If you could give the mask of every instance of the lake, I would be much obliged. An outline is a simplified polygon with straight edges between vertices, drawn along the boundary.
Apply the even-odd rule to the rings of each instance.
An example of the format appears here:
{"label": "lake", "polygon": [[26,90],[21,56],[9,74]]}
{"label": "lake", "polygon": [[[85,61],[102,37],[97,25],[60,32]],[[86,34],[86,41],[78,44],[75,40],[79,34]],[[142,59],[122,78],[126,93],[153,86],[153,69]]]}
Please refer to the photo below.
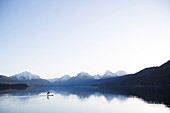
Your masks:
{"label": "lake", "polygon": [[[89,87],[37,87],[35,88],[30,88],[23,90],[10,90],[0,91],[0,113],[170,113],[169,100],[169,96],[167,95],[163,96],[155,93],[158,93],[158,91],[153,91],[152,89],[153,94],[147,91],[145,91],[146,95],[143,96],[142,93],[129,92],[125,91],[111,90],[102,89]],[[46,94],[49,90],[53,96],[47,96]]]}

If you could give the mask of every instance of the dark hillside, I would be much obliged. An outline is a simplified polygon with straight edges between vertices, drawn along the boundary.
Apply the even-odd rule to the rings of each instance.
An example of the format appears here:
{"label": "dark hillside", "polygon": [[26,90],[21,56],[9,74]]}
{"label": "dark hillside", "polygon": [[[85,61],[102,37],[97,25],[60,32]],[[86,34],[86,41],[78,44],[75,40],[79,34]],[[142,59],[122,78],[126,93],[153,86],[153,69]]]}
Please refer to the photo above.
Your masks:
{"label": "dark hillside", "polygon": [[144,69],[134,74],[124,76],[115,78],[108,81],[105,81],[97,84],[97,86],[110,87],[157,87],[162,88],[162,87],[166,88],[170,88],[170,61],[167,62],[159,67],[152,67]]}

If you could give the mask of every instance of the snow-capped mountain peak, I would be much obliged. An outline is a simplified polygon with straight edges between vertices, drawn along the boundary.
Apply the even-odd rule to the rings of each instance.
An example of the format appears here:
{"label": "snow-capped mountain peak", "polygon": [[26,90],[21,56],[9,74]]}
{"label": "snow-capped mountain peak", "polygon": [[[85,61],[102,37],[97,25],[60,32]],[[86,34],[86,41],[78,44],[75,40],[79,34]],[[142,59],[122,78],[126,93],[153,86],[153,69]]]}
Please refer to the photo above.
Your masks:
{"label": "snow-capped mountain peak", "polygon": [[81,73],[78,73],[77,77],[81,77],[86,76],[90,77],[92,75],[87,74],[89,73],[83,72],[79,72]]}
{"label": "snow-capped mountain peak", "polygon": [[49,79],[47,79],[48,81],[53,83],[54,82],[61,82],[69,80],[71,77],[69,75],[65,75],[59,78]]}
{"label": "snow-capped mountain peak", "polygon": [[66,81],[70,79],[71,77],[69,75],[65,75],[61,77],[60,78],[61,81]]}
{"label": "snow-capped mountain peak", "polygon": [[116,75],[120,76],[127,75],[127,72],[120,70],[116,72]]}
{"label": "snow-capped mountain peak", "polygon": [[26,71],[18,74],[16,74],[12,76],[9,77],[11,78],[19,80],[29,80],[38,79],[42,79],[37,75],[29,73],[31,72]]}
{"label": "snow-capped mountain peak", "polygon": [[117,75],[116,74],[111,72],[112,71],[107,70],[104,74],[103,77],[116,77]]}
{"label": "snow-capped mountain peak", "polygon": [[81,72],[77,74],[77,76],[71,78],[73,78],[79,80],[83,80],[94,79],[93,76],[92,76],[89,74],[85,72]]}
{"label": "snow-capped mountain peak", "polygon": [[113,75],[115,73],[110,72],[112,71],[107,70],[104,74],[105,75]]}
{"label": "snow-capped mountain peak", "polygon": [[94,75],[93,78],[97,80],[101,79],[103,77],[100,75]]}
{"label": "snow-capped mountain peak", "polygon": [[58,78],[53,78],[55,79],[45,79],[48,81],[52,83],[58,80]]}

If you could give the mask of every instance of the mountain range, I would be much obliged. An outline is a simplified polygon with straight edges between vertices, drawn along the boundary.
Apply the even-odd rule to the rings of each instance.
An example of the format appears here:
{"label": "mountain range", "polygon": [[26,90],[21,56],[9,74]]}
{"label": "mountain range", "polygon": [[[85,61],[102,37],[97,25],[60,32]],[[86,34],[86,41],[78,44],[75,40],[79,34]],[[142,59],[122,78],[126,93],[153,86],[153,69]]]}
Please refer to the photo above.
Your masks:
{"label": "mountain range", "polygon": [[[68,75],[65,75],[59,78],[49,79],[43,79],[39,76],[35,74],[33,74],[27,71],[17,74],[10,76],[9,79],[14,80],[13,82],[21,83],[25,83],[35,85],[80,85],[80,83],[83,84],[88,84],[89,82],[93,82],[98,80],[110,78],[115,77],[122,76],[128,74],[124,71],[119,71],[115,73],[110,72],[112,71],[107,70],[104,74],[105,75],[95,75],[93,76],[85,72],[81,72],[77,74],[77,76],[72,77]],[[5,80],[3,81],[2,79],[0,80],[4,82]],[[7,76],[6,78],[8,78]]]}
{"label": "mountain range", "polygon": [[170,61],[169,61],[159,66],[146,68],[134,74],[127,74],[127,73],[123,71],[119,71],[115,73],[112,73],[112,72],[108,70],[102,75],[93,75],[93,76],[85,72],[81,72],[77,74],[78,75],[72,77],[68,75],[65,75],[59,78],[49,79],[43,79],[39,76],[26,71],[18,74],[13,75],[9,77],[8,77],[1,75],[0,76],[0,83],[24,83],[32,85],[49,85],[58,86],[56,85],[63,86],[92,86],[103,87],[112,88],[119,87],[123,88],[128,87],[136,87],[134,88],[141,87],[160,87],[158,88],[165,87],[170,88]]}

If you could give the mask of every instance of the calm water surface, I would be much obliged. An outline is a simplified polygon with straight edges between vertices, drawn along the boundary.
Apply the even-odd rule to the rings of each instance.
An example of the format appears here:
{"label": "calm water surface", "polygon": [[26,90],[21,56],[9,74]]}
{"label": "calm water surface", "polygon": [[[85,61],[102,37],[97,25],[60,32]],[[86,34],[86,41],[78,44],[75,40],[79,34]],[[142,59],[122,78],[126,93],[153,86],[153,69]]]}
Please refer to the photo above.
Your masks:
{"label": "calm water surface", "polygon": [[[150,101],[147,101],[143,99],[136,96],[130,95],[126,95],[118,94],[113,92],[102,90],[100,90],[96,88],[80,88],[76,87],[72,88],[52,87],[46,87],[42,88],[38,87],[40,88],[30,88],[25,90],[11,91],[0,91],[0,113],[170,113],[170,108],[166,105],[162,103],[158,103]],[[46,91],[50,91],[54,96],[46,96]]]}

